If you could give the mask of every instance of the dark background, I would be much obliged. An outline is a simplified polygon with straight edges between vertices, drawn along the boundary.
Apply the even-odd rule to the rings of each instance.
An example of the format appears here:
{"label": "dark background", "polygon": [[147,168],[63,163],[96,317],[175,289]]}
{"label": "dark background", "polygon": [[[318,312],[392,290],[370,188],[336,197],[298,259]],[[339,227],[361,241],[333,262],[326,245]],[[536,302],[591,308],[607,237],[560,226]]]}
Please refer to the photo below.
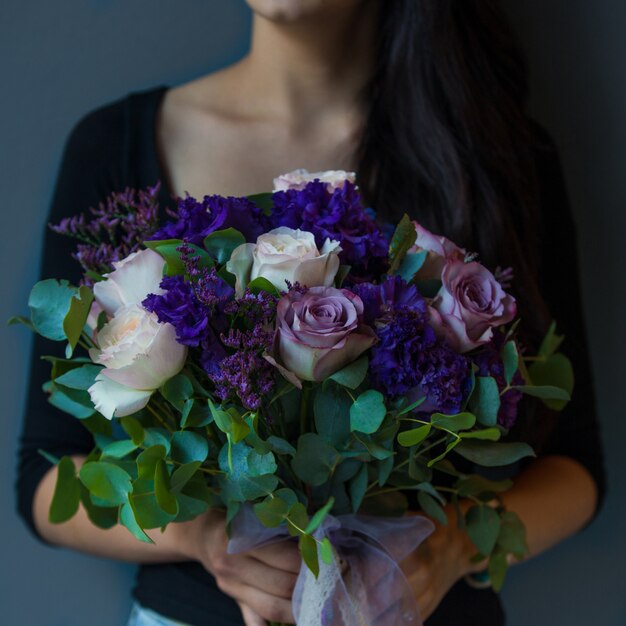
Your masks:
{"label": "dark background", "polygon": [[[16,445],[25,391],[30,335],[24,328],[6,328],[2,320],[25,311],[29,291],[37,277],[40,239],[63,144],[72,125],[88,110],[133,91],[161,84],[178,84],[234,61],[247,50],[251,15],[242,0],[1,0],[0,5],[0,75],[3,79],[0,101],[0,271],[3,279],[0,318],[2,425],[0,429],[0,538],[0,622],[23,626],[122,626],[129,607],[134,568],[42,546],[33,540],[14,513],[13,490]],[[626,598],[623,574],[626,560],[623,443],[626,439],[626,386],[622,381],[626,307],[623,253],[626,222],[626,4],[623,0],[506,0],[505,5],[528,53],[532,83],[531,113],[550,131],[560,149],[576,221],[582,264],[583,291],[611,488],[603,511],[592,527],[548,553],[512,571],[503,593],[510,626],[586,625],[619,626],[626,624]]]}

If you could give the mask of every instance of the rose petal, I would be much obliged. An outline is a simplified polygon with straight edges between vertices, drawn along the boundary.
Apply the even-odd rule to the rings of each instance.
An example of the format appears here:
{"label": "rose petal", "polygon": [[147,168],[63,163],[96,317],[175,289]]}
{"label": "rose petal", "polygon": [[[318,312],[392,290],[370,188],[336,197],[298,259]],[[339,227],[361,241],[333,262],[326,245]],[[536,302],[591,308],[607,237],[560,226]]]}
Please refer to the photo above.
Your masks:
{"label": "rose petal", "polygon": [[151,391],[143,391],[129,388],[116,382],[105,376],[102,372],[97,375],[96,380],[92,386],[88,389],[91,399],[97,411],[109,420],[115,417],[122,417],[130,415],[140,410],[146,406],[153,392]]}
{"label": "rose petal", "polygon": [[241,297],[243,294],[247,285],[250,281],[251,270],[253,263],[253,252],[256,244],[246,243],[235,248],[231,254],[231,258],[227,261],[226,270],[236,277],[236,282],[235,289],[237,297]]}

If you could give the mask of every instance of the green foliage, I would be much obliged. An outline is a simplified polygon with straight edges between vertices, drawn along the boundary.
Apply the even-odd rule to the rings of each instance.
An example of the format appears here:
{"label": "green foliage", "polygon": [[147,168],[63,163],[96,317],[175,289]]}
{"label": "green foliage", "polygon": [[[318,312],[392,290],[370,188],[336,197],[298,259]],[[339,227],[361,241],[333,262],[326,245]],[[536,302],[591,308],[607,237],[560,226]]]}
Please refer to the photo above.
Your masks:
{"label": "green foliage", "polygon": [[290,504],[281,498],[270,495],[263,501],[254,505],[253,509],[259,520],[268,528],[274,528],[279,526],[286,520],[290,508]]}
{"label": "green foliage", "polygon": [[312,486],[318,486],[324,484],[329,478],[339,459],[338,453],[318,435],[314,433],[305,433],[299,437],[296,454],[290,464],[298,478]]}
{"label": "green foliage", "polygon": [[[549,356],[542,360],[534,362],[528,369],[528,372],[533,384],[542,387],[556,387],[565,391],[568,396],[571,396],[574,386],[574,374],[571,362],[566,356],[560,353],[556,353]],[[563,409],[567,403],[567,399],[543,398],[543,402],[550,408],[558,411]]]}
{"label": "green foliage", "polygon": [[542,358],[547,358],[556,353],[561,344],[564,339],[564,336],[560,336],[556,334],[556,322],[553,321],[550,326],[541,344],[537,355]]}
{"label": "green foliage", "polygon": [[31,315],[31,321],[37,333],[51,340],[60,341],[67,338],[63,322],[70,308],[72,297],[78,293],[78,289],[72,286],[65,280],[58,281],[54,279],[48,279],[36,283],[31,291],[28,303]]}
{"label": "green foliage", "polygon": [[389,249],[389,261],[390,263],[389,274],[395,274],[399,269],[405,257],[409,250],[415,243],[417,236],[414,225],[408,215],[405,214],[399,223],[392,237]]}
{"label": "green foliage", "polygon": [[334,551],[331,542],[326,536],[319,545],[319,553],[321,558],[324,563],[328,565],[332,564],[334,557]]}
{"label": "green foliage", "polygon": [[257,206],[262,209],[265,214],[269,215],[273,207],[272,193],[265,192],[263,193],[259,193],[247,196],[247,198]]}
{"label": "green foliage", "polygon": [[564,389],[550,385],[535,386],[535,385],[522,385],[518,386],[513,386],[512,388],[531,396],[539,398],[545,401],[558,401],[567,403],[571,399],[569,393]]}
{"label": "green foliage", "polygon": [[363,464],[359,470],[349,483],[349,494],[352,507],[352,511],[357,513],[363,501],[366,491],[368,483],[368,469],[366,464]]}
{"label": "green foliage", "polygon": [[182,464],[193,462],[195,461],[204,462],[208,454],[208,444],[206,438],[192,431],[177,431],[172,435],[171,442],[171,455],[173,460]]}
{"label": "green foliage", "polygon": [[447,525],[447,517],[444,510],[434,497],[425,491],[420,490],[417,495],[418,501],[421,508],[427,515],[436,520],[443,525]]}
{"label": "green foliage", "polygon": [[481,441],[469,441],[465,440],[460,445],[456,447],[456,452],[465,458],[479,465],[487,467],[494,467],[508,465],[526,457],[536,456],[531,447],[527,444],[523,442],[514,442],[496,443]]}
{"label": "green foliage", "polygon": [[87,392],[82,392],[59,386],[53,385],[48,400],[52,405],[65,412],[79,419],[85,419],[94,415],[95,410]]}
{"label": "green foliage", "polygon": [[220,264],[224,264],[229,260],[232,253],[238,246],[245,243],[245,238],[242,233],[233,228],[227,228],[227,229],[215,231],[205,237],[204,242],[204,247],[215,260]]}
{"label": "green foliage", "polygon": [[135,418],[131,416],[127,416],[119,419],[120,424],[124,430],[129,436],[135,445],[139,446],[143,443],[146,434],[144,429],[140,422]]}
{"label": "green foliage", "polygon": [[349,437],[350,433],[350,414],[351,400],[344,390],[335,384],[327,384],[318,388],[315,394],[313,404],[314,423],[317,431],[322,438],[332,446],[343,446]]}
{"label": "green foliage", "polygon": [[367,390],[358,396],[350,408],[350,430],[371,434],[376,432],[381,425],[386,415],[386,408],[383,395],[379,392],[375,390]]}
{"label": "green foliage", "polygon": [[124,526],[139,540],[146,543],[154,543],[138,524],[131,503],[127,502],[120,507],[120,523]]}
{"label": "green foliage", "polygon": [[469,401],[469,407],[476,416],[478,422],[485,426],[495,426],[497,422],[497,417],[500,406],[500,395],[498,386],[496,380],[490,376],[483,377],[478,375],[475,379],[475,384],[474,389]]}
{"label": "green foliage", "polygon": [[448,415],[440,413],[434,413],[431,417],[431,423],[434,428],[450,431],[456,433],[463,430],[467,430],[473,427],[476,421],[476,417],[471,413],[467,412],[464,412],[452,415]]}
{"label": "green foliage", "polygon": [[128,455],[137,449],[139,446],[129,439],[123,439],[125,440],[113,441],[102,448],[102,457],[122,458]]}
{"label": "green foliage", "polygon": [[122,469],[112,463],[103,461],[85,462],[80,471],[80,480],[85,485],[92,495],[112,506],[124,503],[133,489],[130,475]]}
{"label": "green foliage", "polygon": [[510,385],[512,379],[519,366],[519,357],[516,344],[514,340],[510,340],[506,342],[501,351],[501,356],[503,363],[505,380],[507,385]]}
{"label": "green foliage", "polygon": [[49,512],[49,521],[52,523],[61,523],[66,521],[72,517],[78,509],[80,500],[80,483],[76,475],[76,469],[73,460],[69,457],[63,457],[59,462],[57,466],[57,476],[55,488]]}
{"label": "green foliage", "polygon": [[427,251],[422,251],[418,253],[407,253],[400,264],[397,272],[404,280],[408,282],[412,281],[425,262],[427,255]]}
{"label": "green foliage", "polygon": [[189,378],[183,374],[178,374],[164,383],[160,390],[161,395],[175,408],[179,411],[183,411],[185,402],[193,397],[194,390],[191,382]]}
{"label": "green foliage", "polygon": [[91,364],[87,364],[71,369],[54,379],[55,386],[62,386],[71,389],[87,391],[95,382],[96,377],[102,369],[102,366]]}
{"label": "green foliage", "polygon": [[369,360],[367,356],[363,356],[330,376],[329,379],[343,386],[353,390],[360,386],[364,380],[368,370]]}
{"label": "green foliage", "polygon": [[171,492],[170,479],[167,466],[163,460],[157,461],[154,479],[155,494],[157,502],[163,511],[170,515],[176,516],[178,513],[178,504],[175,495]]}
{"label": "green foliage", "polygon": [[496,493],[500,493],[510,489],[513,483],[510,479],[497,481],[490,480],[479,475],[471,475],[458,480],[455,486],[460,497],[467,497],[472,496],[483,499],[480,496],[484,496],[491,500]]}
{"label": "green foliage", "polygon": [[316,578],[319,574],[319,564],[317,548],[317,543],[311,535],[305,534],[300,536],[299,543],[299,549],[304,562]]}
{"label": "green foliage", "polygon": [[490,555],[496,544],[501,524],[500,517],[497,511],[488,505],[482,505],[478,506],[472,506],[467,512],[465,516],[465,522],[467,533],[481,555],[486,556]]}
{"label": "green foliage", "polygon": [[333,506],[335,501],[333,497],[331,497],[322,508],[319,509],[312,517],[305,529],[305,532],[310,534],[314,532],[321,524],[325,518],[329,513]]}
{"label": "green foliage", "polygon": [[256,295],[263,291],[276,296],[280,296],[280,291],[268,280],[262,277],[258,277],[248,283],[247,288],[252,293]]}
{"label": "green foliage", "polygon": [[400,445],[407,447],[415,446],[422,442],[430,434],[432,427],[430,423],[419,426],[416,428],[398,433],[397,439]]}
{"label": "green foliage", "polygon": [[79,287],[78,292],[70,300],[70,304],[69,309],[63,320],[63,331],[68,340],[68,345],[66,349],[66,358],[70,358],[80,338],[86,323],[91,305],[94,298],[93,293],[89,287],[84,285]]}

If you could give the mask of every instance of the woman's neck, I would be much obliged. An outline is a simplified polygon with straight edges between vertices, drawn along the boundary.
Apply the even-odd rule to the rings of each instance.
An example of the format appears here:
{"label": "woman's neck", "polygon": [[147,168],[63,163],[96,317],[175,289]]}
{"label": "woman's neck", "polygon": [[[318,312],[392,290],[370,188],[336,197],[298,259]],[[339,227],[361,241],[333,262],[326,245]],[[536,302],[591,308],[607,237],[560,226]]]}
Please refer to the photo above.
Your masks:
{"label": "woman's neck", "polygon": [[361,96],[372,75],[375,59],[375,35],[379,4],[378,0],[367,0],[358,6],[343,10],[334,8],[330,15],[318,15],[295,22],[274,22],[255,14],[251,51],[237,66],[238,82],[248,94],[253,95],[257,112],[272,117],[277,116],[294,124],[315,122],[316,118],[357,109],[361,101]]}

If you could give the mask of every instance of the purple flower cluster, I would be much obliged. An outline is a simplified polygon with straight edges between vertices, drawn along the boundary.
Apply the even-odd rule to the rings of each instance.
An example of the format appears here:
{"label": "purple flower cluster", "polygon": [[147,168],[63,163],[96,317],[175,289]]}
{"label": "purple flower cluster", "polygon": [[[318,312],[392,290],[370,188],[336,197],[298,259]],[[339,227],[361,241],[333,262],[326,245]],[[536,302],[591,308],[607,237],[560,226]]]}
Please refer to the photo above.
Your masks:
{"label": "purple flower cluster", "polygon": [[80,263],[85,273],[85,283],[91,285],[95,276],[89,274],[101,275],[111,271],[113,262],[122,260],[130,254],[140,249],[141,245],[158,227],[159,206],[157,199],[160,188],[158,182],[155,186],[139,191],[128,188],[120,193],[113,193],[96,208],[90,208],[88,212],[62,219],[58,225],[49,224],[53,231],[76,239],[80,242],[72,256]]}
{"label": "purple flower cluster", "polygon": [[434,331],[428,322],[428,313],[426,304],[416,288],[399,277],[390,277],[380,285],[359,285],[354,289],[364,301],[366,313],[376,316],[375,327],[379,342],[372,348],[372,357],[370,363],[370,376],[373,386],[385,394],[392,397],[407,395],[427,398],[424,408],[449,413],[458,413],[469,391],[470,381],[470,362],[436,337]]}
{"label": "purple flower cluster", "polygon": [[229,302],[224,308],[224,312],[237,322],[240,328],[230,330],[227,334],[222,333],[221,338],[222,343],[233,351],[230,355],[221,359],[212,372],[205,367],[216,387],[216,393],[222,400],[238,398],[247,409],[254,410],[258,409],[263,399],[273,390],[275,382],[274,371],[263,357],[264,353],[271,349],[274,339],[274,331],[271,323],[276,311],[277,297],[262,291],[256,294],[246,290],[243,296]]}
{"label": "purple flower cluster", "polygon": [[201,202],[190,196],[179,199],[177,210],[168,212],[173,220],[167,223],[150,238],[154,240],[173,239],[180,239],[201,246],[205,237],[212,232],[232,227],[240,231],[248,241],[255,241],[259,235],[270,229],[269,220],[258,206],[244,197],[224,197],[217,195],[205,196]]}
{"label": "purple flower cluster", "polygon": [[315,235],[317,246],[321,247],[327,238],[339,241],[343,250],[339,257],[343,263],[351,266],[351,279],[361,280],[377,276],[384,272],[387,263],[388,243],[379,227],[362,205],[359,194],[354,184],[346,181],[342,187],[329,191],[327,184],[316,180],[307,184],[303,190],[290,189],[273,193],[272,227],[286,226],[311,232]]}
{"label": "purple flower cluster", "polygon": [[[478,367],[478,376],[492,376],[495,380],[501,392],[506,386],[506,381],[504,375],[504,368],[500,353],[503,342],[503,333],[496,332],[493,341],[486,345],[477,353],[472,356],[473,361]],[[512,389],[504,393],[500,398],[501,402],[497,417],[498,424],[508,429],[512,428],[516,421],[518,413],[518,404],[523,396],[522,392]],[[511,385],[524,385],[524,380],[518,369],[511,380]]]}

